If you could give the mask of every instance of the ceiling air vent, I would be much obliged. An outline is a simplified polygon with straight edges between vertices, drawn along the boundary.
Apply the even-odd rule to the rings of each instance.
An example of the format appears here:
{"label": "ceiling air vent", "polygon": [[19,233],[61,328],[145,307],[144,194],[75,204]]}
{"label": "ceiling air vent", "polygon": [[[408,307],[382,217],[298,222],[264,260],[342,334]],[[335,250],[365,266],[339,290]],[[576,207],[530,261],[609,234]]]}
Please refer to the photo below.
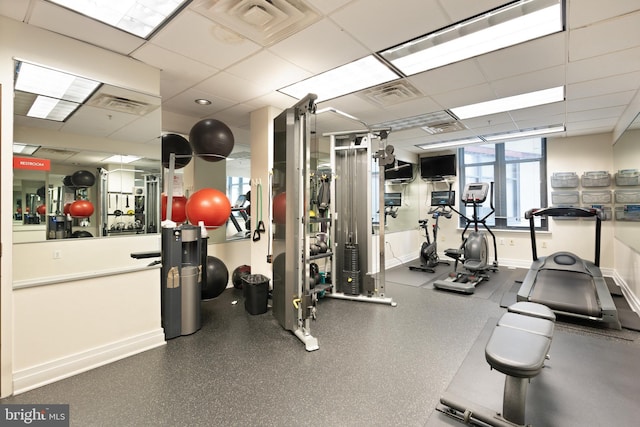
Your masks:
{"label": "ceiling air vent", "polygon": [[138,101],[112,95],[105,93],[99,93],[86,103],[86,105],[105,109],[118,112],[136,115],[143,116],[157,108],[157,105],[148,103],[143,101]]}
{"label": "ceiling air vent", "polygon": [[201,0],[193,4],[193,9],[224,26],[263,46],[269,46],[290,36],[305,28],[320,19],[320,15],[316,12],[302,0]]}
{"label": "ceiling air vent", "polygon": [[433,134],[437,134],[457,131],[466,129],[466,127],[447,111],[442,110],[419,115],[376,124],[375,127],[390,127],[395,131],[420,127],[427,132]]}
{"label": "ceiling air vent", "polygon": [[404,81],[395,81],[361,91],[360,94],[363,98],[379,106],[388,106],[408,101],[423,96],[420,91],[408,82]]}
{"label": "ceiling air vent", "polygon": [[34,155],[51,160],[56,161],[63,161],[68,159],[78,154],[78,151],[74,151],[65,149],[54,148],[48,147],[40,147],[34,154]]}

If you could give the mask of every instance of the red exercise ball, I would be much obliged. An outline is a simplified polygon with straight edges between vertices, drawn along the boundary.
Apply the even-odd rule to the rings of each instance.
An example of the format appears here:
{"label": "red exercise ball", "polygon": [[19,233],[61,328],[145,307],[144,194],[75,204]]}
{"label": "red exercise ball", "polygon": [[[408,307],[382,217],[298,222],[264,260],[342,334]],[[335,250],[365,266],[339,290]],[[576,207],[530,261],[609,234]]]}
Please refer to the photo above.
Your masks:
{"label": "red exercise ball", "polygon": [[[186,221],[186,209],[187,198],[183,196],[173,196],[172,201],[171,220],[177,223],[182,223]],[[162,221],[166,220],[167,206],[168,195],[162,193],[161,202],[161,213]]]}
{"label": "red exercise ball", "polygon": [[273,219],[276,224],[286,224],[286,193],[284,192],[277,195],[273,198]]}
{"label": "red exercise ball", "polygon": [[216,189],[210,188],[204,188],[193,193],[189,198],[186,204],[186,215],[192,225],[198,225],[201,220],[206,227],[217,227],[226,223],[231,213],[231,205],[226,195],[222,192]]}
{"label": "red exercise ball", "polygon": [[67,202],[69,203],[65,203],[63,207],[63,212],[66,216],[66,214],[70,214],[70,208],[72,204],[72,202]]}
{"label": "red exercise ball", "polygon": [[94,207],[92,203],[88,200],[77,200],[72,203],[69,209],[70,215],[74,218],[86,218],[91,216],[94,211]]}
{"label": "red exercise ball", "polygon": [[45,215],[46,213],[46,205],[44,204],[42,204],[37,207],[36,212],[40,215]]}

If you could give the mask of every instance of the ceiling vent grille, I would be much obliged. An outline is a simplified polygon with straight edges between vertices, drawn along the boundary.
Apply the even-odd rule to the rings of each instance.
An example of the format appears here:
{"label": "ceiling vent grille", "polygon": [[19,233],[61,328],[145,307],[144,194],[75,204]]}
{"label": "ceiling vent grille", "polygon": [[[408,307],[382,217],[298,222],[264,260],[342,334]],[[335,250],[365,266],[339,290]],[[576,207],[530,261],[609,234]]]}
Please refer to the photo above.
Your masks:
{"label": "ceiling vent grille", "polygon": [[419,127],[432,134],[438,134],[459,131],[467,128],[446,110],[442,110],[411,117],[381,123],[374,125],[377,127],[390,127],[392,130],[397,131]]}
{"label": "ceiling vent grille", "polygon": [[415,99],[424,95],[421,92],[407,81],[396,81],[378,86],[369,89],[363,90],[360,94],[363,98],[379,106],[389,106]]}
{"label": "ceiling vent grille", "polygon": [[64,149],[45,147],[41,147],[33,154],[41,157],[55,161],[61,161],[66,160],[78,154],[78,151],[75,151]]}
{"label": "ceiling vent grille", "polygon": [[143,101],[137,101],[104,93],[100,93],[93,97],[86,105],[123,113],[131,114],[140,116],[144,116],[158,107],[157,105],[148,103]]}
{"label": "ceiling vent grille", "polygon": [[269,46],[290,36],[307,27],[320,19],[320,15],[316,12],[302,0],[202,0],[194,4],[193,9],[224,26],[263,46]]}
{"label": "ceiling vent grille", "polygon": [[438,123],[427,126],[422,127],[422,129],[429,133],[433,135],[446,133],[455,132],[467,129],[461,122],[453,120],[454,121]]}

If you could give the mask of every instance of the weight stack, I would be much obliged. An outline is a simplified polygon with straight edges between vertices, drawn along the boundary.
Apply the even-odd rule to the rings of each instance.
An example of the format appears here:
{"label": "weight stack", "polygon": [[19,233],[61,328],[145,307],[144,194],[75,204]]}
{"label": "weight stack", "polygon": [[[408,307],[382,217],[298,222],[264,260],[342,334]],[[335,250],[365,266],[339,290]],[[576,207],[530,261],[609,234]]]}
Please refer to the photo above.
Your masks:
{"label": "weight stack", "polygon": [[349,295],[360,295],[360,277],[359,254],[358,244],[346,243],[344,251],[343,278],[342,289],[342,293]]}

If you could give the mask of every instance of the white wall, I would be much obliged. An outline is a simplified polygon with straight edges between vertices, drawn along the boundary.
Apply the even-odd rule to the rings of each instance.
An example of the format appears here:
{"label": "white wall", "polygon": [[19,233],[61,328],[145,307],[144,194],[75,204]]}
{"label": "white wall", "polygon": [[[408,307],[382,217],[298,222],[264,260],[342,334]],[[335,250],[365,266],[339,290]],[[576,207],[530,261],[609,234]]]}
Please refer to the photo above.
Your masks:
{"label": "white wall", "polygon": [[[159,294],[160,290],[158,270],[136,272],[129,258],[129,251],[159,250],[159,237],[129,243],[125,240],[89,239],[96,245],[89,248],[79,241],[67,244],[45,242],[13,246],[11,216],[3,215],[0,219],[0,237],[3,250],[0,262],[0,397],[10,395],[14,390],[14,381],[18,381],[18,387],[28,388],[127,355],[164,342],[160,327]],[[14,139],[13,118],[13,84],[14,58],[45,65],[121,87],[159,96],[160,72],[133,59],[0,16],[0,82],[2,86],[0,166],[3,172],[0,190],[0,212],[12,212],[12,143]],[[43,335],[33,320],[36,307],[44,308],[47,301],[53,302],[61,316],[40,319],[48,327],[66,330],[69,324],[64,322],[92,325],[85,311],[100,298],[110,305],[94,312],[99,325],[93,324],[95,333],[67,333],[61,342],[46,348],[38,341]],[[56,265],[52,256],[52,248],[61,244],[62,257]],[[105,282],[104,276],[93,278],[90,268],[112,276]],[[14,285],[42,285],[13,291]],[[70,283],[52,284],[57,279],[64,279]],[[91,288],[97,292],[93,297],[86,294]],[[115,315],[120,308],[126,315]],[[56,350],[67,348],[65,355]],[[134,277],[139,284],[135,286],[131,284]],[[79,285],[83,292],[73,292]],[[118,306],[115,301],[127,301]],[[135,313],[136,321],[129,319]]]}

